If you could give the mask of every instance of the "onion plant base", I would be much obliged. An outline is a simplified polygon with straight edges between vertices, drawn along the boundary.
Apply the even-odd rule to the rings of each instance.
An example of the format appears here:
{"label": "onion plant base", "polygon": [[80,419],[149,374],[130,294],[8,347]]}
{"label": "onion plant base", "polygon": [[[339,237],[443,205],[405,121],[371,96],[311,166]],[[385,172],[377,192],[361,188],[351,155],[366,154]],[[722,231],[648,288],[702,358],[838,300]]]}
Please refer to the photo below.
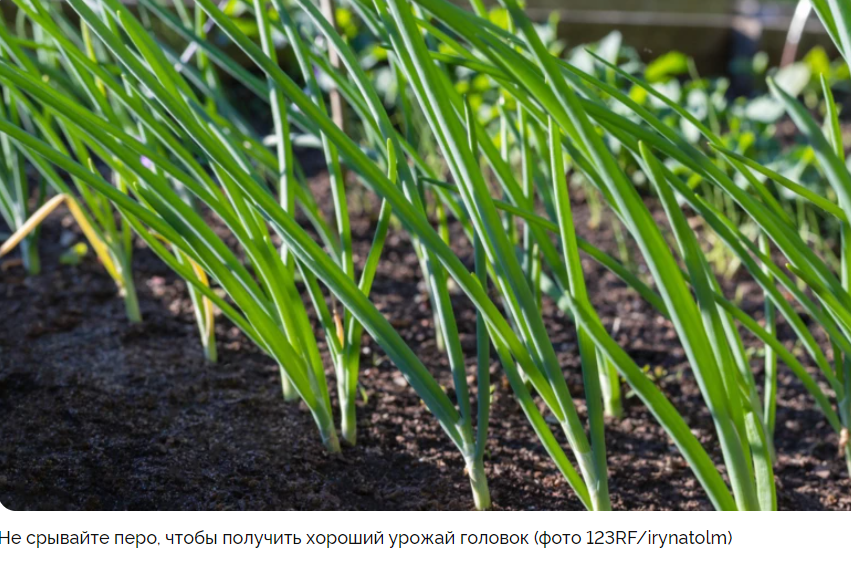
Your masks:
{"label": "onion plant base", "polygon": [[607,417],[615,419],[622,419],[624,416],[624,412],[622,404],[618,401],[613,402],[611,401],[606,401],[604,404],[604,412]]}
{"label": "onion plant base", "polygon": [[341,447],[339,438],[333,422],[333,417],[329,415],[318,414],[314,414],[314,418],[319,429],[321,440],[326,450],[329,454],[336,455],[341,453]]}
{"label": "onion plant base", "polygon": [[203,345],[204,355],[206,361],[211,364],[216,364],[218,361],[218,354],[217,347],[215,341],[211,341],[213,342]]}
{"label": "onion plant base", "polygon": [[293,385],[282,371],[281,376],[282,394],[285,401],[290,402],[297,401],[299,398],[298,394],[294,385]]}
{"label": "onion plant base", "polygon": [[490,510],[492,506],[491,498],[486,475],[482,461],[470,460],[467,464],[466,471],[470,481],[475,508],[480,511],[485,510]]}
{"label": "onion plant base", "polygon": [[624,415],[623,402],[619,376],[616,370],[606,361],[600,361],[601,366],[600,373],[601,388],[603,394],[604,414],[608,417],[616,419],[621,419]]}
{"label": "onion plant base", "polygon": [[355,446],[357,442],[357,420],[355,404],[347,398],[341,396],[340,400],[341,418],[341,424],[340,437],[346,446]]}
{"label": "onion plant base", "polygon": [[141,311],[139,306],[138,297],[134,284],[130,282],[121,290],[121,294],[124,301],[126,314],[127,318],[130,323],[142,323],[142,318]]}
{"label": "onion plant base", "polygon": [[38,249],[38,239],[32,239],[28,237],[21,242],[20,249],[23,266],[29,276],[34,276],[40,274],[41,270],[41,264]]}

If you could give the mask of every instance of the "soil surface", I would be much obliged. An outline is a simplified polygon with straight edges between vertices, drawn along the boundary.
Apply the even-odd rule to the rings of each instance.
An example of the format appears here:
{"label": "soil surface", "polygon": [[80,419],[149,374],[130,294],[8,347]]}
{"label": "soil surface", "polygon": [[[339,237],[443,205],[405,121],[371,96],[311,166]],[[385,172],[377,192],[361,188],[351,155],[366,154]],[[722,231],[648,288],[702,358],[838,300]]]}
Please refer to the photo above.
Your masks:
{"label": "soil surface", "polygon": [[[278,367],[223,318],[218,323],[219,363],[204,362],[186,285],[144,247],[136,248],[134,270],[144,323],[129,325],[114,285],[93,257],[76,266],[58,264],[67,245],[82,240],[67,215],[59,213],[44,226],[42,250],[44,273],[31,279],[9,258],[0,267],[0,500],[9,509],[183,510],[188,509],[360,509],[364,510],[471,509],[472,501],[460,454],[378,346],[365,336],[358,417],[359,443],[336,458],[326,455],[306,408],[282,400]],[[700,510],[712,507],[683,459],[640,401],[625,388],[625,418],[607,420],[609,474],[614,509]],[[715,431],[671,326],[609,272],[588,259],[584,264],[594,304],[620,344],[653,376],[719,464]],[[837,452],[838,440],[797,380],[783,367],[778,401],[776,477],[781,510],[851,510],[851,485]],[[510,510],[574,510],[582,507],[535,437],[494,360],[493,410],[486,466],[495,508]],[[431,313],[421,285],[421,275],[406,234],[393,231],[389,237],[373,292],[374,301],[444,386],[452,388],[447,360],[435,344]],[[550,331],[580,413],[585,413],[575,331],[566,317],[545,299],[544,309]],[[597,229],[588,229],[588,207],[576,200],[577,223],[586,239],[611,252],[617,247],[608,219]],[[460,293],[455,301],[463,346],[473,373],[475,314]],[[732,296],[739,294],[746,312],[762,317],[760,290],[744,277],[724,281]],[[363,259],[369,246],[374,222],[358,217],[353,224],[357,255]],[[457,242],[457,251],[471,265],[471,252],[467,242]],[[375,216],[375,200],[365,199],[372,207],[356,210],[359,216]],[[781,337],[794,349],[794,334],[781,324]],[[753,364],[758,379],[762,374],[761,359],[754,355]],[[327,369],[333,394],[333,372]]]}

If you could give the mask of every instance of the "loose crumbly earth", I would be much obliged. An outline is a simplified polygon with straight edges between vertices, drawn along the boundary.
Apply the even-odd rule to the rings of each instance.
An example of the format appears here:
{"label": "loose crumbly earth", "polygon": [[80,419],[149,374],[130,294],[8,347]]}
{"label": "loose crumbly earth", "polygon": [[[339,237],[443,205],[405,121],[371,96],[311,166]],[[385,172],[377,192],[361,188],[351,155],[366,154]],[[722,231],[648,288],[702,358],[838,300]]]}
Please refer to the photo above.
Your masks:
{"label": "loose crumbly earth", "polygon": [[[58,257],[70,240],[60,223],[66,216],[49,220],[43,233],[44,274],[30,279],[13,262],[0,270],[0,500],[10,509],[234,509],[351,509],[366,510],[471,509],[472,503],[461,457],[384,353],[365,336],[362,384],[366,399],[359,402],[359,443],[336,458],[326,455],[305,407],[282,401],[278,368],[226,320],[217,322],[220,362],[208,365],[203,358],[185,284],[144,248],[137,249],[133,265],[145,322],[130,326],[112,282],[91,257],[76,267],[58,264]],[[614,508],[645,510],[712,508],[687,465],[641,402],[624,387],[626,415],[622,420],[607,420],[607,437],[610,483]],[[594,304],[620,344],[654,377],[716,460],[718,447],[711,421],[671,326],[603,268],[588,260],[584,263]],[[851,485],[837,452],[837,439],[798,382],[783,368],[778,403],[776,479],[781,510],[851,510]],[[573,510],[582,506],[539,444],[494,362],[493,413],[486,465],[495,508],[510,510]],[[452,387],[447,362],[437,348],[428,304],[422,292],[421,276],[406,234],[391,233],[376,280],[372,298],[443,385]],[[547,301],[544,305],[548,326],[581,415],[585,413],[575,331],[563,314]],[[588,208],[576,200],[577,222],[586,238],[609,251],[617,247],[606,220],[598,230],[587,229]],[[473,359],[475,314],[460,293],[455,299],[463,348]],[[760,291],[744,277],[725,285],[743,298],[746,312],[761,317]],[[373,222],[361,217],[354,222],[357,254],[363,258],[370,244]],[[792,349],[795,336],[781,324],[781,336]],[[470,262],[469,244],[458,240],[457,251]],[[374,199],[371,208],[355,210],[361,216],[375,215]],[[754,356],[754,370],[761,379],[761,360]],[[324,190],[321,178],[313,188]]]}

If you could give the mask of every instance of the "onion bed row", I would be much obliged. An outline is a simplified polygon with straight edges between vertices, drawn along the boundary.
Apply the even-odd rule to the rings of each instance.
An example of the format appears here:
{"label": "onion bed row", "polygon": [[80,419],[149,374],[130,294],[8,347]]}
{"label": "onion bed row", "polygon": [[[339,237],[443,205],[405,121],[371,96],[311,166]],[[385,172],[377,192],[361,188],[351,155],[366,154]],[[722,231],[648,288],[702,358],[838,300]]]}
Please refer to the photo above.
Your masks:
{"label": "onion bed row", "polygon": [[[0,212],[16,231],[30,270],[38,270],[32,247],[37,224],[52,207],[28,215],[24,158],[38,171],[45,185],[63,197],[101,261],[125,294],[130,320],[140,320],[131,271],[132,232],[188,283],[205,355],[216,360],[215,319],[218,310],[279,364],[283,398],[301,400],[311,412],[324,445],[331,454],[357,442],[356,406],[362,335],[366,331],[398,368],[464,458],[476,508],[491,507],[485,465],[490,415],[491,357],[496,357],[518,403],[550,458],[586,509],[610,510],[605,417],[622,415],[622,379],[658,421],[691,468],[715,508],[725,510],[777,510],[774,441],[779,361],[799,379],[837,434],[851,469],[851,291],[851,225],[851,175],[846,168],[836,105],[827,86],[828,125],[823,129],[799,102],[772,83],[773,93],[807,137],[837,202],[811,192],[763,164],[738,154],[705,125],[656,89],[601,58],[599,68],[642,89],[698,128],[704,141],[695,145],[613,84],[555,57],[517,0],[500,0],[511,19],[506,29],[491,22],[479,1],[468,11],[444,0],[350,0],[353,8],[386,50],[396,82],[396,115],[346,39],[310,0],[254,0],[244,5],[260,36],[252,39],[226,11],[230,3],[196,0],[193,11],[179,0],[175,15],[154,0],[141,0],[141,19],[116,0],[67,0],[80,22],[73,24],[54,6],[33,0],[13,0],[21,15],[16,33],[0,24],[0,83],[4,94],[0,122],[5,169],[0,169]],[[673,325],[714,426],[718,450],[708,450],[672,403],[607,331],[589,296],[582,254],[613,272]],[[454,386],[453,398],[369,298],[391,222],[408,232],[413,242]],[[640,254],[649,272],[648,279],[578,236],[571,206],[571,173],[597,190]],[[702,220],[740,261],[766,295],[766,321],[762,325],[725,297],[685,210]],[[788,189],[842,225],[841,269],[838,273],[805,242],[771,189]],[[551,297],[576,325],[587,414],[580,415],[558,359],[540,303]],[[357,275],[348,208],[350,193],[362,185],[381,199],[374,239]],[[320,147],[328,169],[333,217],[324,217],[296,158],[295,143],[307,137]],[[220,72],[227,74],[268,107],[273,133],[263,142],[221,92]],[[496,119],[484,119],[452,83],[456,67],[480,73],[501,90],[502,102]],[[681,178],[683,169],[724,191],[760,228],[752,240]],[[450,287],[456,285],[477,311],[475,389],[471,389]],[[813,2],[840,51],[851,59],[851,8],[839,0]],[[615,153],[615,144],[641,168],[667,219],[660,225]],[[795,333],[824,383],[777,339],[776,320],[782,317]],[[320,74],[358,119],[358,132],[348,131],[326,102]],[[311,317],[316,317],[337,380],[340,426],[336,425],[321,348]],[[446,225],[452,217],[475,250],[472,270],[456,253]],[[759,385],[741,327],[765,346],[764,381]],[[159,40],[149,20],[166,25],[188,44],[182,55]],[[253,66],[247,68],[207,38],[216,27]],[[299,77],[284,73],[277,56],[280,41],[294,52]],[[814,322],[830,337],[833,364],[808,327]],[[209,225],[213,214],[240,248],[235,252]],[[295,220],[297,211],[308,219],[310,228]],[[789,270],[775,264],[782,253]],[[556,418],[559,436],[545,416]]]}

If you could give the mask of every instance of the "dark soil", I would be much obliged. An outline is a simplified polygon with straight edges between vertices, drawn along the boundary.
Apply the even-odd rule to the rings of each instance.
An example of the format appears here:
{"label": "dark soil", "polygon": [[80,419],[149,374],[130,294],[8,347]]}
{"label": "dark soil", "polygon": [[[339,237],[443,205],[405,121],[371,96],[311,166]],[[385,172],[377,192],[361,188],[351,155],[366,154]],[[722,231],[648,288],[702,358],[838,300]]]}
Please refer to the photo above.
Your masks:
{"label": "dark soil", "polygon": [[[138,248],[133,265],[145,322],[130,326],[113,283],[91,257],[78,266],[59,265],[58,257],[70,240],[61,223],[68,216],[51,219],[45,226],[42,246],[43,275],[28,279],[21,268],[7,259],[0,273],[0,499],[8,509],[100,509],[104,510],[193,509],[471,509],[472,503],[461,457],[403,378],[374,343],[364,338],[362,384],[368,399],[359,404],[359,444],[337,457],[326,456],[306,408],[282,401],[278,368],[226,320],[218,321],[219,364],[207,364],[203,358],[185,285],[146,249]],[[627,393],[625,419],[608,421],[607,439],[612,496],[615,509],[708,509],[712,507],[683,459],[640,401]],[[851,485],[837,451],[837,439],[798,382],[782,369],[777,422],[778,463],[776,472],[781,510],[851,510]],[[653,375],[705,445],[717,457],[718,447],[708,414],[671,327],[612,275],[588,260],[585,265],[595,305],[620,344]],[[573,510],[582,506],[540,446],[494,362],[494,404],[487,467],[495,508],[514,510]],[[392,233],[372,293],[375,302],[445,387],[452,387],[446,360],[436,347],[429,306],[421,291],[419,269],[405,234]],[[581,413],[584,407],[575,332],[563,314],[545,303],[550,331]],[[455,299],[464,348],[473,358],[475,315],[461,295]],[[577,221],[587,238],[610,251],[616,247],[610,229],[586,230],[587,208],[579,204]],[[761,316],[759,290],[744,279],[734,279],[727,286],[743,295],[747,312]],[[366,255],[373,223],[361,218],[353,224],[358,255]],[[781,334],[792,349],[794,336],[781,325]],[[469,260],[469,246],[458,243],[458,252]],[[761,375],[757,356],[753,367]]]}

